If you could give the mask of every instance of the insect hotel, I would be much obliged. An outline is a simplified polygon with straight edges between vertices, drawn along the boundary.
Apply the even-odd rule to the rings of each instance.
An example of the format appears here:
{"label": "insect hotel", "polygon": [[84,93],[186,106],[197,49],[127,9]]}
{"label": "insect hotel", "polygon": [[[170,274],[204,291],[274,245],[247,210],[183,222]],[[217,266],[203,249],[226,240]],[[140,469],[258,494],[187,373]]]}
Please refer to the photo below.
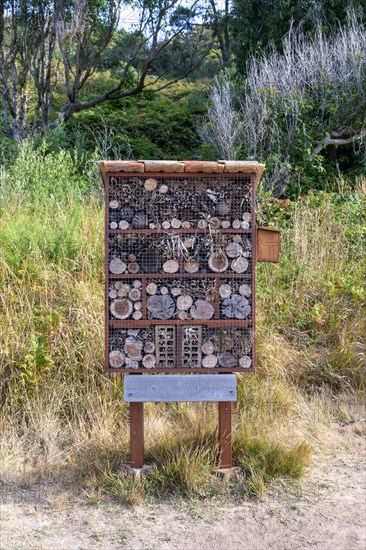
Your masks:
{"label": "insect hotel", "polygon": [[[278,261],[279,231],[257,228],[255,214],[255,188],[265,166],[256,162],[232,161],[205,162],[191,161],[101,161],[99,165],[105,186],[105,371],[112,373],[125,373],[125,399],[130,402],[131,424],[131,465],[138,468],[143,466],[143,401],[218,401],[221,467],[231,467],[231,411],[236,392],[235,372],[252,372],[255,367],[255,267],[257,261]],[[155,376],[129,376],[148,373]]]}

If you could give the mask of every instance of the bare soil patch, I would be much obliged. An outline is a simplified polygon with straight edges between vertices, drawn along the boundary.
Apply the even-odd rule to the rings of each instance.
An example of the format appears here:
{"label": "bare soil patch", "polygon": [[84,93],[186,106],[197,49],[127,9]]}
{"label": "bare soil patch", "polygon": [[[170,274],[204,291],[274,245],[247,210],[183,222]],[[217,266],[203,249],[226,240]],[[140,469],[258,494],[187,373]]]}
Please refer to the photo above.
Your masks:
{"label": "bare soil patch", "polygon": [[88,505],[78,496],[52,485],[44,485],[22,490],[9,487],[3,489],[1,515],[0,548],[4,550],[26,549],[31,550],[69,550],[95,549],[110,550],[127,548],[133,550],[164,550],[183,549],[217,550],[224,548],[247,550],[283,549],[288,550],[315,548],[322,549],[343,550],[364,549],[366,545],[366,524],[365,453],[359,452],[325,459],[320,465],[314,464],[307,478],[297,484],[288,482],[276,483],[260,501],[246,501],[239,503],[211,501],[172,502],[128,508],[115,504]]}

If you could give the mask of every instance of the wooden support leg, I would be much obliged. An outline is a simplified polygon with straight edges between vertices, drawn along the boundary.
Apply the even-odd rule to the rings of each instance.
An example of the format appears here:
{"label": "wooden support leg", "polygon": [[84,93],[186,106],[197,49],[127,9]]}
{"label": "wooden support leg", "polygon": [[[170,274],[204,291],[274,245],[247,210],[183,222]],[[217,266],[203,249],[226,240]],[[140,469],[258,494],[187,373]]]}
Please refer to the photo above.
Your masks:
{"label": "wooden support leg", "polygon": [[144,464],[144,412],[143,403],[137,402],[130,402],[130,459],[132,468],[142,468]]}
{"label": "wooden support leg", "polygon": [[219,402],[219,438],[220,460],[220,469],[232,468],[232,402]]}

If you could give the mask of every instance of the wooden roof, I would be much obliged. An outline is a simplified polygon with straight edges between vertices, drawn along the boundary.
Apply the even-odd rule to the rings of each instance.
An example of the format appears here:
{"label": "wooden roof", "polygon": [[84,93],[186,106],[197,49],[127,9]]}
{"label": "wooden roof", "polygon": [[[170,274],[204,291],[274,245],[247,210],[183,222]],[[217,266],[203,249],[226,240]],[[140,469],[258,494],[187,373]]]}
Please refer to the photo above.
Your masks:
{"label": "wooden roof", "polygon": [[263,172],[265,166],[255,161],[241,161],[243,160],[234,161],[218,160],[217,162],[203,161],[139,160],[130,160],[110,161],[105,160],[97,162],[103,176],[108,173],[116,173],[120,172],[137,173],[207,173],[213,174],[226,173],[240,173],[255,174],[255,183],[257,184]]}

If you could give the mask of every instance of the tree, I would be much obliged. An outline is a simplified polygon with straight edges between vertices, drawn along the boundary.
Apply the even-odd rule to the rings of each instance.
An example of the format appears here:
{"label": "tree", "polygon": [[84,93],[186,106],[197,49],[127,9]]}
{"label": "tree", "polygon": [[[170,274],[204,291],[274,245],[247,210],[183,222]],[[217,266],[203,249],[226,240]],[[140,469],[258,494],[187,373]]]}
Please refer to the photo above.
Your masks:
{"label": "tree", "polygon": [[[231,19],[230,12],[230,0],[225,0],[219,4],[218,0],[208,0],[208,7],[207,14],[208,22],[213,32],[219,43],[221,52],[222,61],[222,65],[224,69],[231,67],[231,38],[230,23]],[[220,9],[222,3],[224,9]]]}
{"label": "tree", "polygon": [[221,158],[231,160],[235,160],[240,157],[241,141],[243,130],[243,125],[239,111],[235,99],[235,92],[228,71],[215,78],[211,92],[207,112],[207,116],[203,124],[199,124],[197,129],[200,136],[203,141],[210,144],[217,155]]}
{"label": "tree", "polygon": [[[236,105],[228,80],[217,81],[212,92],[207,121],[200,133],[220,155],[225,151],[226,144],[237,144],[231,149],[237,157],[254,158],[267,163],[266,182],[277,196],[283,193],[291,180],[298,176],[302,182],[309,176],[313,187],[318,176],[324,174],[326,161],[338,172],[341,168],[337,155],[337,148],[342,148],[344,154],[353,159],[354,164],[359,158],[364,165],[366,154],[366,32],[360,15],[351,10],[345,26],[336,26],[329,34],[324,32],[321,23],[317,25],[314,36],[306,35],[301,26],[297,29],[292,28],[283,41],[281,54],[274,48],[266,54],[254,56],[250,59],[245,85],[238,93],[240,97],[240,106]],[[220,117],[228,120],[223,129],[219,123]]]}
{"label": "tree", "polygon": [[[30,132],[43,131],[58,122],[67,120],[76,113],[104,103],[139,94],[144,90],[158,91],[183,78],[198,66],[207,52],[198,54],[199,48],[193,48],[191,56],[185,59],[180,74],[169,80],[163,80],[166,75],[164,70],[152,79],[148,77],[154,62],[176,37],[192,31],[198,8],[198,0],[192,0],[188,6],[180,0],[136,0],[133,5],[138,11],[140,18],[119,70],[114,73],[108,88],[101,93],[86,93],[86,85],[97,69],[103,68],[102,60],[112,43],[119,20],[121,6],[130,4],[131,0],[9,0],[0,4],[0,89],[4,126],[9,136],[21,141]],[[64,88],[67,100],[57,111],[54,99],[56,86]],[[201,32],[196,32],[195,37],[198,42],[201,37]]]}
{"label": "tree", "polygon": [[347,20],[347,11],[350,3],[360,12],[365,6],[364,0],[354,0],[350,2],[342,0],[233,0],[233,4],[231,26],[235,48],[237,65],[241,73],[246,74],[248,59],[261,51],[266,52],[271,46],[282,53],[283,41],[291,26],[297,27],[301,24],[305,34],[312,33],[321,21],[322,30],[326,35],[337,24],[345,24]]}
{"label": "tree", "polygon": [[17,2],[1,2],[0,7],[0,74],[1,82],[0,87],[4,125],[9,136],[18,139],[25,138],[26,131],[28,106],[31,100],[29,82],[33,80],[37,98],[35,102],[32,127],[37,126],[40,115],[42,127],[47,125],[49,120],[50,104],[54,89],[58,65],[52,71],[52,61],[54,57],[56,44],[56,22],[59,18],[59,5],[52,6],[49,2],[40,3],[23,1]]}

